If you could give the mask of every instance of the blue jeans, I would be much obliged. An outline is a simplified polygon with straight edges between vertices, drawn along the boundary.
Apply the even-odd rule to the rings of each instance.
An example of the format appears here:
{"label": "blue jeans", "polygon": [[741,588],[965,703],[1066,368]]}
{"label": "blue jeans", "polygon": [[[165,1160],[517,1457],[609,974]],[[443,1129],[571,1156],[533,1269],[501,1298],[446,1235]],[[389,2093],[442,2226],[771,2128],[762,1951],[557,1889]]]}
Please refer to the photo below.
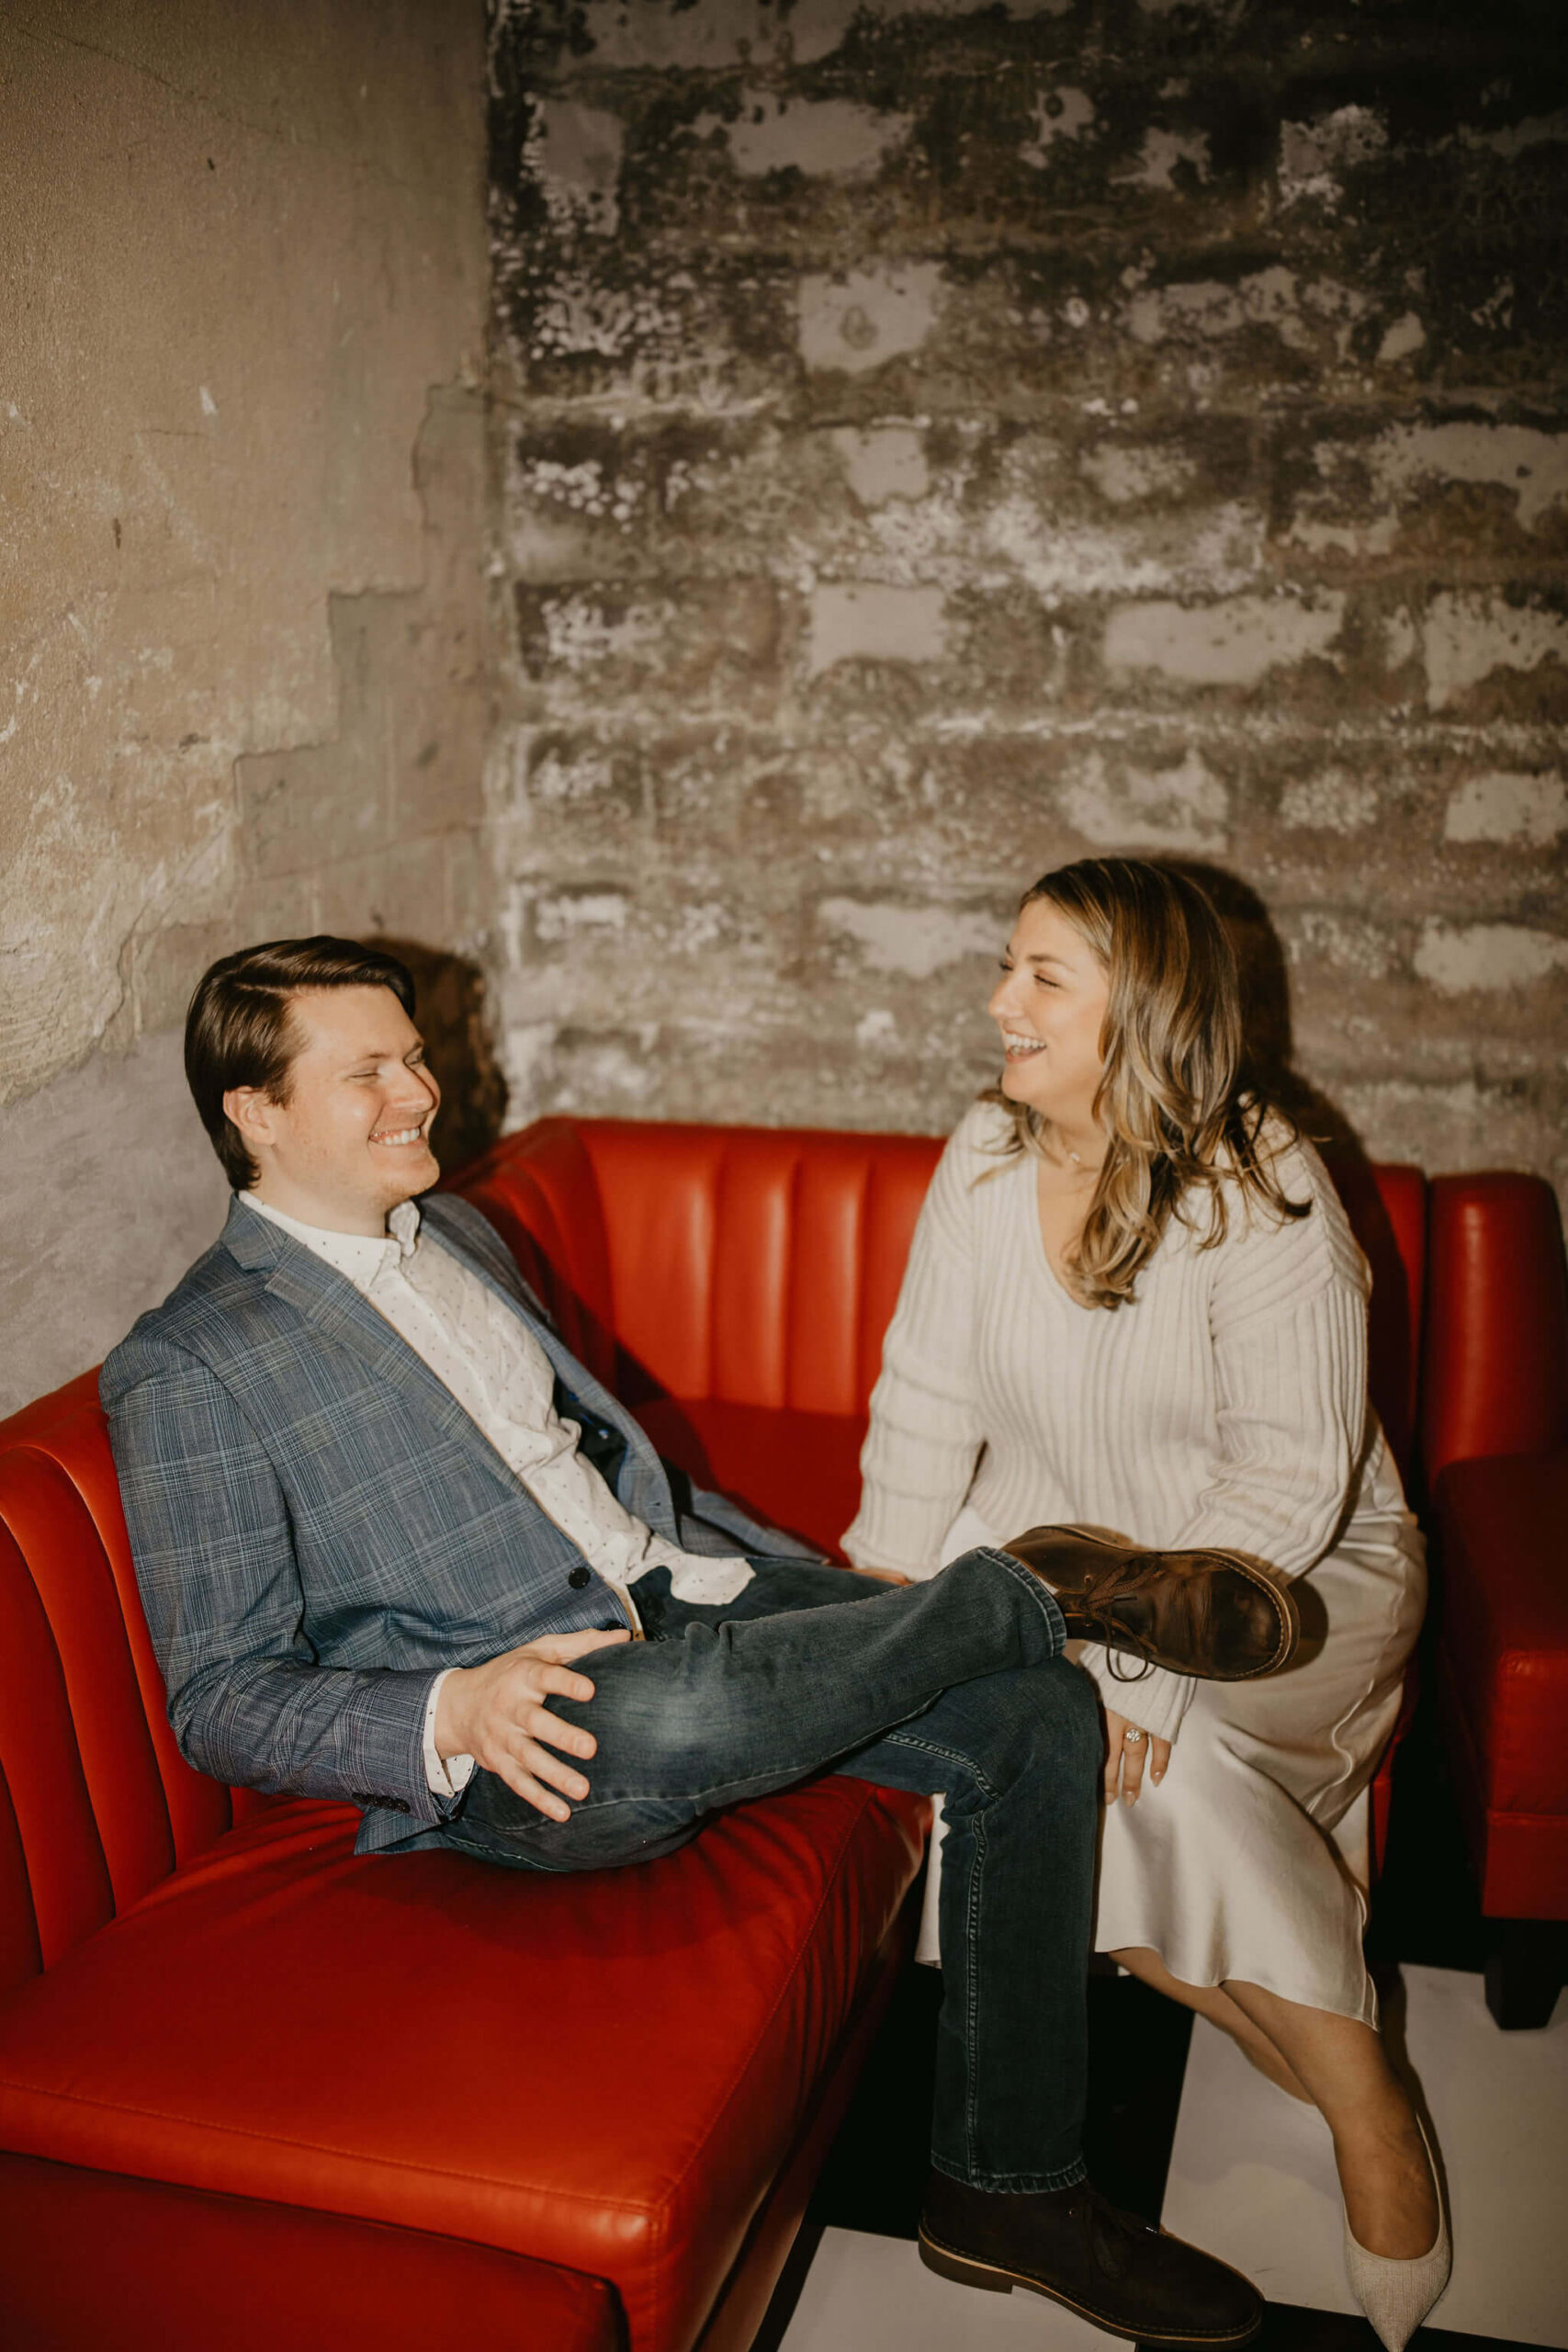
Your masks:
{"label": "blue jeans", "polygon": [[1065,1623],[1051,1593],[1011,1555],[987,1547],[968,1553],[931,1581],[900,1589],[815,1564],[764,1560],[737,1600],[716,1607],[674,1599],[665,1571],[650,1572],[635,1589],[648,1640],[594,1654],[583,1666],[596,1685],[592,1702],[551,1702],[562,1717],[580,1714],[597,1740],[587,1796],[566,1823],[550,1822],[489,1773],[476,1772],[448,1842],[491,1860],[551,1872],[612,1867],[653,1858],[689,1841],[710,1814],[828,1770],[946,1800],[940,1927],[943,1981],[932,2127],[932,2163],[956,2178],[985,2189],[1046,2190],[1079,2181],[1086,2068],[1086,1973],[1101,1749],[1090,1682],[1062,1658]]}

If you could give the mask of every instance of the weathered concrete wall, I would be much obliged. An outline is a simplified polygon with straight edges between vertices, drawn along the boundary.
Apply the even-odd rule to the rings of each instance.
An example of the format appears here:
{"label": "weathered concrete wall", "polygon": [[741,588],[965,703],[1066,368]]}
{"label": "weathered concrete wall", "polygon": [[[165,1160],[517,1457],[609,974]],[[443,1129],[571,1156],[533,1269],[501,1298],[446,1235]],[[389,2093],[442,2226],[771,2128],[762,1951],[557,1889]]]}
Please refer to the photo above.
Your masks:
{"label": "weathered concrete wall", "polygon": [[489,779],[504,915],[500,957],[513,1116],[548,1106],[941,1129],[991,1071],[987,968],[1020,888],[1048,865],[1105,846],[1187,854],[1247,880],[1267,906],[1291,974],[1298,1063],[1378,1155],[1543,1169],[1564,1186],[1568,634],[1568,45],[1557,10],[1529,5],[1248,6],[1248,0],[1016,0],[994,9],[759,0],[495,0],[492,126],[497,520],[491,563],[505,654]]}
{"label": "weathered concrete wall", "polygon": [[481,573],[485,288],[482,0],[282,0],[239,10],[214,0],[13,0],[0,16],[0,451],[8,514],[0,558],[0,1087],[8,1146],[0,1167],[0,1410],[92,1361],[212,1235],[223,1185],[185,1097],[172,1029],[204,964],[247,941],[321,927],[463,947],[479,932],[479,778],[486,718]]}

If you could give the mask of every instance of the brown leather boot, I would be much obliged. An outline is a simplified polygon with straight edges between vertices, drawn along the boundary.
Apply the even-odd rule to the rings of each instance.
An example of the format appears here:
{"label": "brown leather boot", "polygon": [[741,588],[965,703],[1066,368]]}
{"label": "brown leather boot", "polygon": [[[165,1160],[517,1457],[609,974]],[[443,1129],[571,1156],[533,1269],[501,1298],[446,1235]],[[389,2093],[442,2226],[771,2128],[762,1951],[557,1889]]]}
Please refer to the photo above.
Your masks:
{"label": "brown leather boot", "polygon": [[1152,1551],[1138,1549],[1079,1526],[1044,1526],[1011,1539],[1002,1547],[1033,1571],[1055,1594],[1072,1636],[1103,1642],[1109,1648],[1187,1675],[1227,1681],[1274,1673],[1286,1665],[1299,1639],[1299,1617],[1288,1586],[1275,1581],[1242,1554],[1213,1550]]}
{"label": "brown leather boot", "polygon": [[1169,2352],[1229,2352],[1252,2341],[1264,2318],[1263,2300],[1245,2277],[1204,2252],[1113,2206],[1089,2184],[1045,2194],[978,2190],[932,2169],[919,2226],[919,2251],[924,2265],[954,2282],[1004,2293],[1018,2286],[1048,2297],[1102,2329]]}

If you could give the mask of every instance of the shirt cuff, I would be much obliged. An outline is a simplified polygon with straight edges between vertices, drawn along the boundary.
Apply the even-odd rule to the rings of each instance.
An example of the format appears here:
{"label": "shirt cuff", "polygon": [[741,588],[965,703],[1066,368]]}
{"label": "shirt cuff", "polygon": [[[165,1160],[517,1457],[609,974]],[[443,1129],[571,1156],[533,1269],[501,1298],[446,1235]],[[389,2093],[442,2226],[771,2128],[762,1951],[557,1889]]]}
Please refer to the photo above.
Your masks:
{"label": "shirt cuff", "polygon": [[1140,1676],[1134,1659],[1118,1659],[1128,1669],[1129,1679],[1122,1680],[1112,1668],[1107,1649],[1100,1644],[1073,1643],[1068,1651],[1097,1683],[1103,1705],[1155,1737],[1175,1744],[1183,1720],[1197,1690],[1197,1679],[1154,1666]]}
{"label": "shirt cuff", "polygon": [[457,1754],[443,1761],[435,1747],[435,1720],[441,1690],[452,1668],[440,1671],[430,1685],[423,1719],[423,1753],[427,1785],[434,1796],[450,1799],[463,1792],[475,1768],[475,1760],[470,1754]]}

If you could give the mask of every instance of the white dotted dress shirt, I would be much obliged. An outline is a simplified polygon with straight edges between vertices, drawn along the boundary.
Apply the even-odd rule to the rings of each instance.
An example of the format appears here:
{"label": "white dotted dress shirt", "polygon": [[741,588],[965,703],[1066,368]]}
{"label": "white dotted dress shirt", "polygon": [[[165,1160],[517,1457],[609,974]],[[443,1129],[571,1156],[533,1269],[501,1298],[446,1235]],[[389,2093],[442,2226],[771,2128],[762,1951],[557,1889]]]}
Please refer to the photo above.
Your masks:
{"label": "white dotted dress shirt", "polygon": [[[245,1204],[295,1238],[351,1283],[424,1361],[547,1514],[615,1592],[635,1635],[642,1632],[629,1587],[651,1567],[667,1566],[677,1598],[718,1605],[734,1599],[753,1576],[750,1564],[741,1557],[698,1557],[667,1543],[625,1510],[597,1470],[577,1452],[581,1428],[554,1410],[555,1373],[548,1355],[522,1321],[478,1276],[439,1244],[423,1242],[417,1204],[404,1203],[389,1213],[388,1236],[379,1238],[316,1227],[289,1216],[247,1191],[240,1195]],[[453,1796],[466,1785],[474,1759],[462,1754],[443,1761],[435,1748],[434,1725],[440,1690],[449,1668],[436,1675],[427,1697],[423,1749],[428,1785],[438,1797]]]}

